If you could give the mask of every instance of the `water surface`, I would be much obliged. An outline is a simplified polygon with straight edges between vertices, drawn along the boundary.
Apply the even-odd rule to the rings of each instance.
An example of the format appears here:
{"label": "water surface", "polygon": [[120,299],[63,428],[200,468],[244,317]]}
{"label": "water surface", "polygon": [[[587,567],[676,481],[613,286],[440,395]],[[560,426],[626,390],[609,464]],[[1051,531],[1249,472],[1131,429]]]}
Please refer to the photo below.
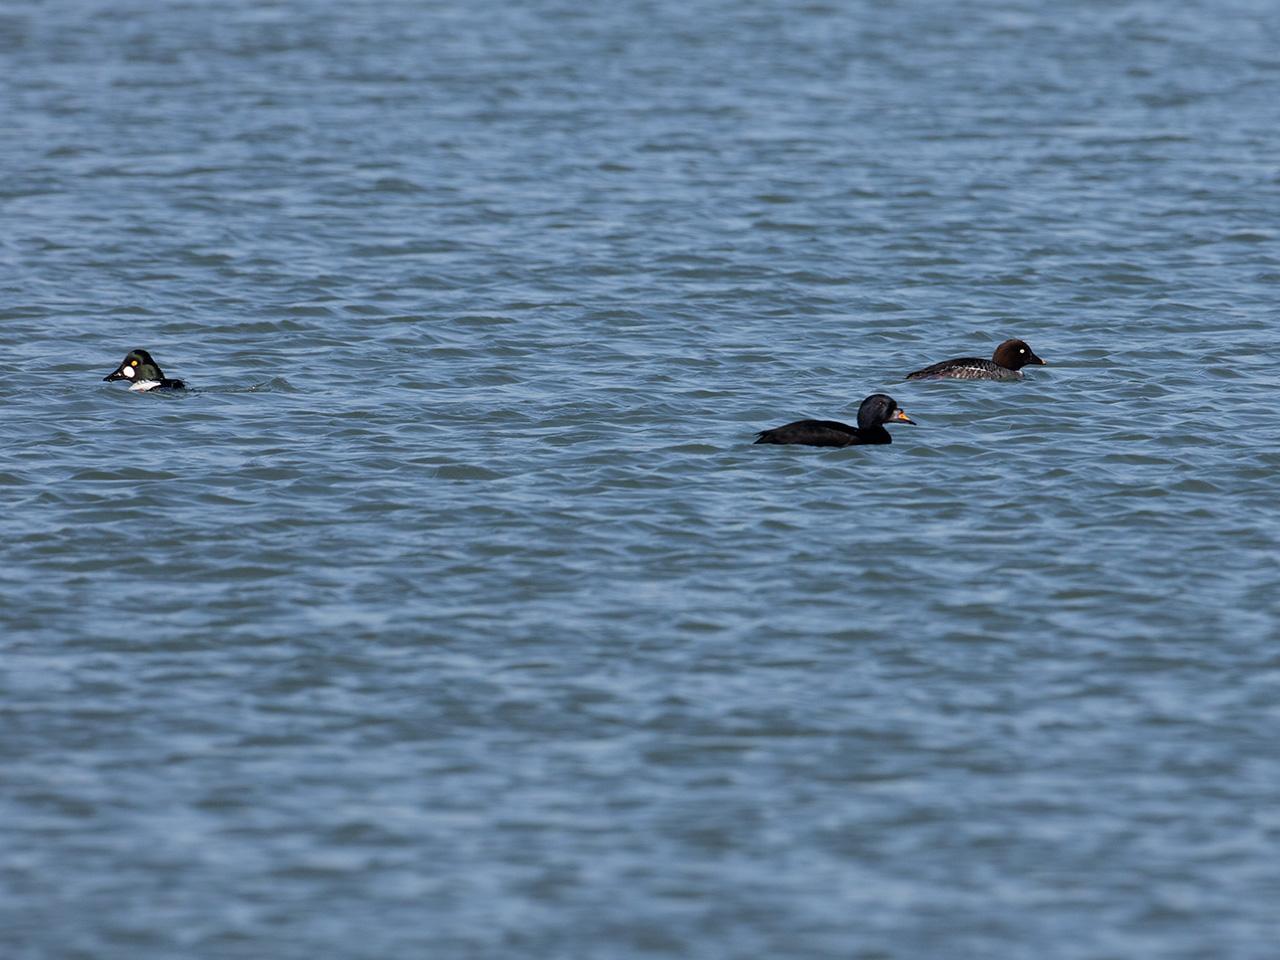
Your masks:
{"label": "water surface", "polygon": [[[8,350],[0,391],[0,945],[10,958],[623,957],[1272,958],[1280,932],[1277,573],[1280,418],[1275,403],[1280,23],[1262,0],[1219,3],[654,2],[597,9],[553,3],[19,3],[1,6],[0,319]],[[889,447],[831,450],[751,446],[753,431],[803,416],[851,419],[862,396],[886,389],[914,418]],[[1050,362],[1018,384],[902,383],[903,373],[1018,335]],[[140,395],[100,381],[136,345],[195,388],[183,396]]]}

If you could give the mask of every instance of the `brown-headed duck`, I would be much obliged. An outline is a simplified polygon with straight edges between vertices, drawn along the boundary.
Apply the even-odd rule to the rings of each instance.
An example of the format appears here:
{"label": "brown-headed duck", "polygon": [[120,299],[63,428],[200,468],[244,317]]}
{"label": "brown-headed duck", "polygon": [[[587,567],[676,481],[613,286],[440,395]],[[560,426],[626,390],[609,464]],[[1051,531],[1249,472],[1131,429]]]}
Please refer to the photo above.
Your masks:
{"label": "brown-headed duck", "polygon": [[944,378],[970,380],[1013,380],[1022,379],[1021,367],[1030,364],[1044,365],[1045,361],[1037,356],[1026,342],[1020,339],[1010,339],[1001,343],[995,350],[991,360],[968,357],[939,362],[907,375],[907,380],[940,379]]}

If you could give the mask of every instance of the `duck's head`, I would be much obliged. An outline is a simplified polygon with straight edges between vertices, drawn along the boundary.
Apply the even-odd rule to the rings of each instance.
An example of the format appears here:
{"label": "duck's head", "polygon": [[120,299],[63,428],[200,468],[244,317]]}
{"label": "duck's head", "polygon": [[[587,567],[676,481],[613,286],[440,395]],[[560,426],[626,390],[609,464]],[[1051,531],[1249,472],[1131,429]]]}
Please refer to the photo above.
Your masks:
{"label": "duck's head", "polygon": [[1000,343],[993,353],[993,361],[998,364],[1009,369],[1017,370],[1028,364],[1034,364],[1045,365],[1045,361],[1036,355],[1027,343],[1020,339],[1010,339]]}
{"label": "duck's head", "polygon": [[134,349],[129,352],[116,370],[102,379],[106,381],[126,380],[135,384],[150,381],[158,381],[163,379],[163,373],[147,351],[142,349]]}
{"label": "duck's head", "polygon": [[873,394],[862,401],[857,416],[857,422],[860,429],[872,429],[890,422],[902,422],[914,425],[915,421],[911,420],[890,396],[883,394]]}

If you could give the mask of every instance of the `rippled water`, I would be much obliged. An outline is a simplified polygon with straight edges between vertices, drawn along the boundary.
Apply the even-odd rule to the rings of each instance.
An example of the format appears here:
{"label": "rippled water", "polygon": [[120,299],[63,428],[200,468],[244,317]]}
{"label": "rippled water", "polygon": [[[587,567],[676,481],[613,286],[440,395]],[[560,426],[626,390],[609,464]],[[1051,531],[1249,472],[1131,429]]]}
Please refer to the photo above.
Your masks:
{"label": "rippled water", "polygon": [[[14,958],[486,957],[1273,958],[1280,933],[1280,706],[1276,297],[1280,271],[1280,23],[1270,2],[824,2],[562,3],[17,3],[0,5],[0,320],[8,345],[0,424],[0,948]],[[850,418],[863,395],[887,389],[920,425],[894,427],[894,446],[837,450],[751,446],[753,431],[803,416]],[[1018,335],[1050,362],[1018,384],[902,383],[906,371]],[[136,345],[196,389],[182,396],[139,395],[100,381]]]}

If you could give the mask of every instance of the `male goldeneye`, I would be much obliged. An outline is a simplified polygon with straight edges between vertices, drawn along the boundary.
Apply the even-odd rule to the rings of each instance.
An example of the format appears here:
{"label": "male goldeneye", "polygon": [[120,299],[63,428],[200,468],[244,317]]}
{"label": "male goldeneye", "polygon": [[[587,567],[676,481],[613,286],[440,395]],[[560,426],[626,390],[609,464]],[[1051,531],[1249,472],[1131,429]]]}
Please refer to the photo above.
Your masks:
{"label": "male goldeneye", "polygon": [[868,444],[888,444],[892,442],[891,434],[883,427],[888,421],[914,423],[890,396],[875,393],[863,400],[858,411],[856,427],[836,421],[802,420],[760,432],[754,444],[799,444],[828,447]]}
{"label": "male goldeneye", "polygon": [[134,349],[128,353],[120,365],[115,371],[103,378],[104,381],[127,380],[131,382],[130,390],[139,391],[147,391],[155,389],[167,389],[178,390],[185,389],[185,383],[181,380],[165,378],[162,371],[145,349]]}
{"label": "male goldeneye", "polygon": [[995,350],[991,360],[976,358],[960,358],[939,362],[907,375],[908,380],[949,378],[971,380],[981,379],[992,380],[1009,380],[1022,379],[1021,367],[1030,364],[1044,365],[1045,361],[1037,356],[1026,342],[1020,339],[1010,339],[1001,343]]}

